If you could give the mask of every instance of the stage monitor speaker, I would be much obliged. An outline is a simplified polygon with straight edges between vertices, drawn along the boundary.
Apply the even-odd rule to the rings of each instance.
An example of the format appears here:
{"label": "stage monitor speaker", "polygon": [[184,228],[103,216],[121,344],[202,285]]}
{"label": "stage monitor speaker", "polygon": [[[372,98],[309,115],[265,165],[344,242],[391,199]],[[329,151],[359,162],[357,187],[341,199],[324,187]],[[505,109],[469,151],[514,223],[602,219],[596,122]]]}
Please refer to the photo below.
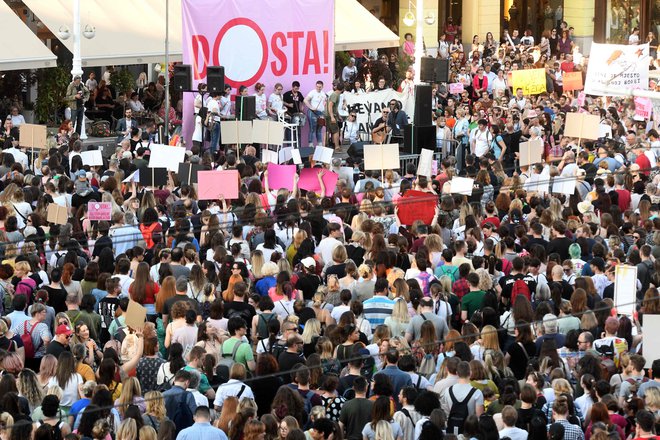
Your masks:
{"label": "stage monitor speaker", "polygon": [[207,66],[207,88],[209,92],[224,92],[224,79],[225,75],[223,66]]}
{"label": "stage monitor speaker", "polygon": [[436,147],[436,127],[433,125],[423,126],[407,125],[404,130],[404,146],[407,154],[421,154],[421,149],[430,149],[435,151]]}
{"label": "stage monitor speaker", "polygon": [[256,117],[256,96],[237,96],[235,103],[235,111],[236,119],[245,121],[248,120],[254,120]]}
{"label": "stage monitor speaker", "polygon": [[435,75],[435,83],[442,83],[440,82],[449,83],[449,60],[437,59],[436,58]]}
{"label": "stage monitor speaker", "polygon": [[192,91],[192,84],[191,65],[179,64],[174,65],[174,70],[173,85],[175,90],[180,91]]}
{"label": "stage monitor speaker", "polygon": [[413,125],[420,126],[425,126],[432,125],[432,86],[425,84],[415,85],[415,104]]}
{"label": "stage monitor speaker", "polygon": [[436,59],[431,57],[422,57],[420,65],[420,81],[426,83],[431,83],[435,82],[436,70]]}

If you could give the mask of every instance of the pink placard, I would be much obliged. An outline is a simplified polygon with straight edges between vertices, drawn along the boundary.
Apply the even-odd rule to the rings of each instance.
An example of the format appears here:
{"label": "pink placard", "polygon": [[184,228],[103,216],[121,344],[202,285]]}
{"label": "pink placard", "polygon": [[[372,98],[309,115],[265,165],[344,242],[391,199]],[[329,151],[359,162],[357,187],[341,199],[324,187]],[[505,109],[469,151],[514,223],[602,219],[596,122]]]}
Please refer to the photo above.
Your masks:
{"label": "pink placard", "polygon": [[[305,168],[300,171],[299,188],[309,191],[321,191],[321,189],[317,175],[323,169],[317,168]],[[326,170],[323,179],[326,191],[326,195],[333,194],[339,176],[336,173]]]}
{"label": "pink placard", "polygon": [[103,202],[89,201],[88,204],[88,216],[89,220],[96,221],[111,221],[112,215],[112,203],[108,202]]}
{"label": "pink placard", "polygon": [[198,171],[198,200],[216,200],[222,197],[229,200],[238,198],[239,188],[239,175],[237,170],[216,170],[212,171]]}
{"label": "pink placard", "polygon": [[[181,0],[183,63],[192,66],[192,87],[195,91],[199,82],[207,82],[207,66],[224,66],[224,82],[232,87],[234,93],[242,85],[247,87],[252,95],[255,85],[258,81],[266,85],[266,97],[272,93],[276,83],[283,83],[287,92],[293,80],[300,81],[303,98],[314,89],[317,80],[323,81],[329,91],[334,72],[334,0],[263,0],[255,1],[233,0]],[[184,116],[183,137],[190,146],[194,126],[193,112],[186,112]],[[194,93],[184,93],[184,109],[193,108]]]}
{"label": "pink placard", "polygon": [[289,190],[293,190],[294,177],[296,173],[296,165],[281,165],[272,163],[268,163],[268,182],[271,190],[277,190],[281,188],[285,188]]}
{"label": "pink placard", "polygon": [[449,93],[452,94],[459,94],[463,92],[464,90],[464,84],[462,83],[450,83],[449,86]]}
{"label": "pink placard", "polygon": [[635,111],[635,115],[644,119],[650,119],[653,106],[650,98],[642,97],[634,97]]}
{"label": "pink placard", "polygon": [[583,106],[584,106],[586,98],[586,93],[583,91],[581,91],[578,95],[577,102],[580,107]]}
{"label": "pink placard", "polygon": [[433,160],[432,163],[432,172],[431,170],[432,176],[436,176],[438,173],[438,162],[437,160]]}

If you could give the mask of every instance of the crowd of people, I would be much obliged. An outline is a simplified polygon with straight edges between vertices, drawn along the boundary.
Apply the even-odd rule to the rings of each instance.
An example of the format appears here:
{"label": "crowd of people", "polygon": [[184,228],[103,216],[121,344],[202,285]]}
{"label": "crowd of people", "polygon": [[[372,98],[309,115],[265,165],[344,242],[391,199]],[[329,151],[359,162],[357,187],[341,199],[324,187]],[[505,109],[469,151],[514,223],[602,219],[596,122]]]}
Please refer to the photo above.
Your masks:
{"label": "crowd of people", "polygon": [[[0,437],[4,440],[134,440],[177,439],[284,440],[551,439],[588,440],[654,438],[660,409],[660,360],[645,355],[644,320],[660,313],[660,142],[655,121],[637,120],[631,99],[587,96],[584,102],[561,90],[561,72],[587,69],[586,57],[575,63],[560,41],[536,60],[513,31],[501,46],[475,41],[467,63],[457,45],[439,46],[440,55],[452,58],[452,75],[465,79],[465,93],[451,97],[445,84],[437,85],[433,103],[441,159],[436,176],[418,175],[416,165],[377,173],[364,169],[360,157],[334,158],[328,166],[309,160],[303,166],[319,168],[319,191],[281,188],[270,187],[267,165],[258,160],[257,147],[222,146],[218,133],[199,137],[184,160],[203,169],[236,169],[241,178],[237,199],[198,200],[196,188],[169,172],[164,186],[144,185],[127,177],[148,165],[153,124],[140,128],[127,109],[119,124],[120,148],[101,166],[82,165],[82,142],[69,126],[35,155],[19,146],[12,114],[5,119],[0,177]],[[321,103],[323,84],[304,99],[295,84],[279,103],[292,117],[306,107],[332,118],[327,128],[334,134],[339,93]],[[563,135],[565,114],[582,110],[599,115],[613,136],[586,142]],[[548,92],[531,97],[510,88],[505,74],[540,63],[548,69]],[[405,193],[414,189],[436,197],[432,222],[403,223],[400,214],[411,207]],[[537,139],[544,141],[543,163],[519,167],[519,142]],[[110,221],[90,221],[88,200],[111,203]],[[453,176],[474,178],[472,195],[451,194]],[[619,288],[614,282],[621,264],[636,268],[637,280]],[[69,88],[71,100],[83,105],[89,90],[78,77]],[[353,60],[340,76],[353,85],[334,84],[338,92],[357,88]],[[555,181],[578,177],[571,195],[553,191]],[[209,115],[219,117],[223,96],[212,93]],[[322,176],[331,170],[340,176],[335,188],[326,187]],[[66,209],[66,220],[49,216],[53,205]],[[623,290],[635,290],[630,303],[615,302]],[[202,93],[195,106],[199,124],[208,125],[199,111],[204,105]],[[450,139],[460,142],[455,152],[442,147]],[[263,112],[273,112],[271,98]]]}

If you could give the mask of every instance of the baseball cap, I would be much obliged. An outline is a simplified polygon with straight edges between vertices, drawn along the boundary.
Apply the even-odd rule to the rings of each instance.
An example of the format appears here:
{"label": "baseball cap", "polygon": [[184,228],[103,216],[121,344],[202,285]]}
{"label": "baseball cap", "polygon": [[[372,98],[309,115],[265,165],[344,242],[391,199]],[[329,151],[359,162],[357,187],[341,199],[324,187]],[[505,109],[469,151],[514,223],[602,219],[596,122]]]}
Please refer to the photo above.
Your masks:
{"label": "baseball cap", "polygon": [[72,330],[71,329],[68,325],[64,324],[60,324],[57,328],[56,331],[56,335],[63,335],[61,334],[67,335],[67,336],[72,334]]}
{"label": "baseball cap", "polygon": [[307,257],[303,259],[302,258],[301,262],[304,266],[305,267],[315,267],[316,265],[316,261],[311,257]]}
{"label": "baseball cap", "polygon": [[78,172],[77,170],[76,177],[79,178],[87,178],[86,171],[84,170],[79,170]]}

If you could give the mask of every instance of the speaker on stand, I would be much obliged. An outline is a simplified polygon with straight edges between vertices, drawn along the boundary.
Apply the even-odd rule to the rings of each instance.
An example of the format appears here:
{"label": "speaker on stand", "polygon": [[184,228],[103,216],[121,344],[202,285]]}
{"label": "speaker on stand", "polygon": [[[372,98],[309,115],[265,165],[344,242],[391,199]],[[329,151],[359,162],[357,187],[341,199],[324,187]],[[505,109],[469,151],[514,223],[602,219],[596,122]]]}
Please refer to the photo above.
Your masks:
{"label": "speaker on stand", "polygon": [[191,65],[179,64],[174,65],[173,85],[174,89],[180,92],[192,91],[192,82]]}

